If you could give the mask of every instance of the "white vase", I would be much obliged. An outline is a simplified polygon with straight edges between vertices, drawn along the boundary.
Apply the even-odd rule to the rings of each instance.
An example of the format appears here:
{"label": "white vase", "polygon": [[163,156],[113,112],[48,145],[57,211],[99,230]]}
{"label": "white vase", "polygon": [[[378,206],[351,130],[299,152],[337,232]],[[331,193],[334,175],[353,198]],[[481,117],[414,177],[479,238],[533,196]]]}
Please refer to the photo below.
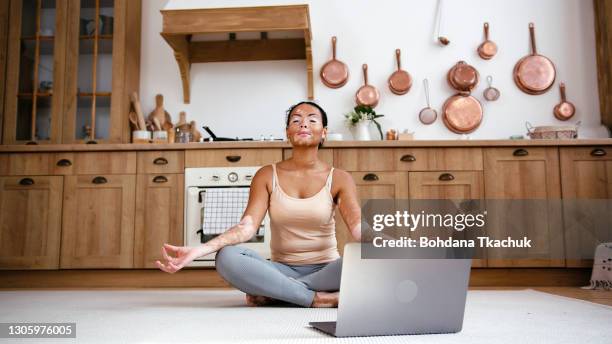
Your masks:
{"label": "white vase", "polygon": [[352,129],[352,133],[354,140],[362,141],[367,141],[372,140],[370,133],[370,129],[371,121],[369,120],[362,120],[364,121],[360,121],[354,125]]}

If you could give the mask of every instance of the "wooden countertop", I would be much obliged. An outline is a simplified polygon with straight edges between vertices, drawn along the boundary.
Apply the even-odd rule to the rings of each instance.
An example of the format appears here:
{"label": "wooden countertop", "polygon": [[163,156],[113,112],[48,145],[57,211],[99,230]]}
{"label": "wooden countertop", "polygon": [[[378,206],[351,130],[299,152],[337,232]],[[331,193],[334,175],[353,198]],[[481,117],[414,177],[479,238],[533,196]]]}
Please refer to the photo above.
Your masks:
{"label": "wooden countertop", "polygon": [[[219,149],[238,148],[242,149],[255,148],[291,148],[290,143],[283,141],[270,142],[250,141],[211,142],[182,144],[52,144],[30,145],[0,145],[0,152],[50,152],[73,151],[139,151],[162,150]],[[421,140],[399,141],[329,141],[324,144],[324,148],[390,148],[413,147],[503,147],[526,146],[587,146],[612,145],[612,138],[605,139],[546,140]]]}

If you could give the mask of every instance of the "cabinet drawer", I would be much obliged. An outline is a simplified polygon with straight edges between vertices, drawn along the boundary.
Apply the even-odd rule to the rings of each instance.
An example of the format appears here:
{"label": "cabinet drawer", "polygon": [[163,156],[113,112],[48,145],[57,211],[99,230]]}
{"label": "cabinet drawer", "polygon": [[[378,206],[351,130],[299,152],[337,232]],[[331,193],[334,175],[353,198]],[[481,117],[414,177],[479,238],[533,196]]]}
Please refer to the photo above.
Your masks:
{"label": "cabinet drawer", "polygon": [[[6,163],[4,167],[0,167],[0,171],[2,171],[4,175],[48,175],[52,173],[53,159],[53,153],[12,153],[5,157]],[[0,157],[0,162],[2,161]]]}
{"label": "cabinet drawer", "polygon": [[343,149],[334,149],[334,159],[335,167],[348,171],[395,171],[394,151],[393,149],[381,148],[345,148]]}
{"label": "cabinet drawer", "polygon": [[137,169],[139,174],[156,173],[184,173],[184,152],[180,151],[160,151],[158,152],[138,152],[138,160]]}
{"label": "cabinet drawer", "polygon": [[409,191],[410,199],[480,199],[484,197],[483,171],[447,171],[435,172],[409,172]]}
{"label": "cabinet drawer", "polygon": [[56,153],[52,163],[54,174],[69,175],[100,174],[136,174],[136,152],[99,152],[69,153]]}
{"label": "cabinet drawer", "polygon": [[400,148],[395,150],[395,157],[394,159],[397,164],[397,171],[442,171],[446,170],[465,171],[479,171],[483,170],[483,163],[482,150],[479,148]]}
{"label": "cabinet drawer", "polygon": [[571,161],[572,160],[587,161],[612,160],[612,146],[594,146],[590,147],[576,147],[560,148],[561,153],[560,153],[562,161],[565,160]]}
{"label": "cabinet drawer", "polygon": [[9,155],[7,154],[0,154],[0,176],[8,175],[8,167]]}
{"label": "cabinet drawer", "polygon": [[261,166],[277,162],[282,160],[282,149],[206,149],[195,151],[187,151],[185,154],[185,167],[214,167],[237,166]]}

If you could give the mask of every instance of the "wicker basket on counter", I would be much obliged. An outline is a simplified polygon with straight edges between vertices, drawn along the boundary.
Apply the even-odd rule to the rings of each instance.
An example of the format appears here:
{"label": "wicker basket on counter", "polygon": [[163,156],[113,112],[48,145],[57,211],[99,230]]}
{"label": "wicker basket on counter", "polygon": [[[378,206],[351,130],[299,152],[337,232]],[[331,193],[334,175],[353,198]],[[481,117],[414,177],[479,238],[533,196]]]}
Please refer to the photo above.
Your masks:
{"label": "wicker basket on counter", "polygon": [[558,126],[539,126],[535,127],[530,124],[532,123],[526,122],[527,134],[531,139],[576,139],[578,136],[578,129],[581,123],[582,122],[578,122],[574,125]]}

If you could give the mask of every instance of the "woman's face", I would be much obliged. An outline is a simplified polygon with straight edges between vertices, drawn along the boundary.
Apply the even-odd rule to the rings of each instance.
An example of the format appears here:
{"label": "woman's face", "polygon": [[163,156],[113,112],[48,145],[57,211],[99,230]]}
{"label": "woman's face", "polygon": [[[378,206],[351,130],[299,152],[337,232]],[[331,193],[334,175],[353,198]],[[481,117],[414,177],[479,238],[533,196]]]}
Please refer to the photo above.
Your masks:
{"label": "woman's face", "polygon": [[289,118],[288,125],[286,129],[286,136],[293,146],[318,146],[321,141],[325,138],[327,129],[323,127],[322,115],[317,108],[309,104],[300,104],[290,113]]}

